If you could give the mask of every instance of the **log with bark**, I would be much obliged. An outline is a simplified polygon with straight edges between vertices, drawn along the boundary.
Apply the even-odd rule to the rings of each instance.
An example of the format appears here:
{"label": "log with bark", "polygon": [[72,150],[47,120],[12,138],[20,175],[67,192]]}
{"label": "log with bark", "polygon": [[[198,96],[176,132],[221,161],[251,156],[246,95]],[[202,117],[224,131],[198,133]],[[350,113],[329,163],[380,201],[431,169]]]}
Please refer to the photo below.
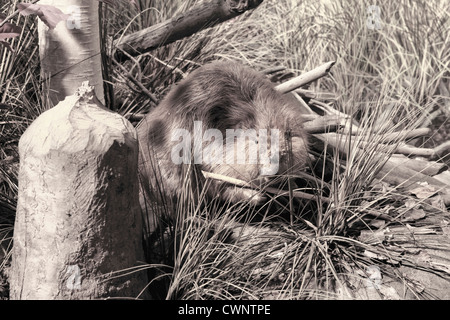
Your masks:
{"label": "log with bark", "polygon": [[129,56],[136,56],[152,50],[161,46],[166,45],[191,35],[201,30],[212,27],[224,21],[228,20],[237,16],[248,10],[258,7],[264,0],[215,0],[208,2],[199,4],[186,12],[179,14],[172,18],[156,25],[125,36],[114,41],[113,48],[117,61],[123,61],[129,58]]}

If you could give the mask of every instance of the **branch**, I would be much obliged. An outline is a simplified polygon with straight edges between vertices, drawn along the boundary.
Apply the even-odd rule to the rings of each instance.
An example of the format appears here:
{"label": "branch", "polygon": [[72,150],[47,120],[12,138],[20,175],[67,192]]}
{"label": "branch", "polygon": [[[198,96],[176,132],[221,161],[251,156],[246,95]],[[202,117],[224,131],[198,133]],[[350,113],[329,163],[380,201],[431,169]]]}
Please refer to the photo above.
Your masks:
{"label": "branch", "polygon": [[[384,143],[395,142],[401,140],[410,140],[429,135],[431,133],[431,129],[427,128],[421,128],[409,130],[401,131],[397,131],[392,133],[382,134],[372,134],[368,137],[365,136],[363,130],[359,129],[352,128],[352,135],[361,135],[361,138],[365,140],[369,139],[373,141],[373,136],[377,137],[377,141],[381,141]],[[346,128],[343,133],[349,133],[350,129]]]}
{"label": "branch", "polygon": [[[202,170],[202,173],[206,179],[210,178],[211,179],[222,181],[240,187],[252,189],[258,189],[252,184],[242,180],[218,174],[205,171]],[[316,200],[318,196],[311,194],[296,190],[298,191],[292,191],[293,197],[302,199],[311,200]],[[286,195],[286,196],[290,194],[290,191],[286,190],[282,190],[272,187],[268,187],[261,190],[278,196]],[[320,201],[328,203],[331,202],[329,198],[320,195]]]}
{"label": "branch", "polygon": [[281,84],[275,87],[276,90],[282,93],[286,93],[294,90],[300,87],[308,84],[328,74],[331,68],[335,63],[335,61],[330,61],[314,69],[299,76]]}
{"label": "branch", "polygon": [[[123,76],[140,88],[141,92],[143,92],[150,100],[156,104],[158,103],[158,100],[141,82],[134,78],[132,74],[114,58],[112,58],[112,62],[123,72],[122,76]],[[129,57],[133,60],[135,58]]]}
{"label": "branch", "polygon": [[395,154],[391,156],[390,160],[394,163],[400,166],[401,165],[430,176],[434,176],[443,170],[447,166],[443,163],[441,163],[419,159],[412,159],[400,154]]}
{"label": "branch", "polygon": [[430,185],[435,187],[442,192],[446,194],[450,191],[450,185],[440,181],[423,173],[416,171],[401,164],[400,165],[390,159],[389,159],[377,175],[377,178],[381,179],[386,182],[393,185],[408,189],[411,189],[423,187],[420,183],[426,182]]}
{"label": "branch", "polygon": [[[426,182],[430,185],[443,190],[446,194],[450,188],[450,185],[442,182],[421,172],[416,171],[389,158],[381,169],[377,174],[376,177],[388,183],[409,189],[420,187],[420,182]],[[347,136],[333,133],[326,134],[318,134],[314,136],[326,142],[337,149],[346,155],[349,147],[349,141],[347,140]],[[396,145],[382,145],[378,143],[358,140],[351,143],[356,144],[361,147],[366,147],[381,148],[378,150],[390,150],[387,148],[396,148]],[[381,154],[373,156],[379,157],[378,161],[381,162],[386,161],[382,159],[388,154],[379,153]],[[399,152],[399,147],[394,150]],[[400,146],[400,151],[406,151],[402,150],[402,146]]]}
{"label": "branch", "polygon": [[116,60],[123,61],[129,58],[120,51],[123,50],[132,56],[136,56],[162,46],[192,35],[201,30],[212,27],[222,22],[237,16],[248,10],[256,8],[261,4],[263,0],[215,0],[208,3],[200,4],[187,11],[161,23],[120,38],[113,43],[113,48],[122,49],[115,52]]}
{"label": "branch", "polygon": [[328,115],[326,116],[319,116],[310,121],[305,122],[303,126],[306,132],[310,134],[324,133],[328,132],[332,132],[344,127],[346,119],[332,115]]}
{"label": "branch", "polygon": [[434,154],[431,156],[433,159],[443,157],[449,154],[450,152],[450,141],[448,141],[434,148]]}
{"label": "branch", "polygon": [[[450,143],[445,143],[433,149],[413,147],[399,141],[421,136],[429,133],[429,129],[425,128],[418,129],[409,131],[401,131],[385,135],[373,134],[369,136],[361,135],[349,136],[345,134],[333,133],[317,134],[316,137],[323,141],[327,142],[340,149],[347,150],[349,141],[350,142],[357,145],[362,148],[365,148],[370,146],[383,148],[387,150],[391,148],[393,153],[429,157],[437,157],[444,152],[443,150],[450,148]],[[307,128],[308,121],[305,125],[305,128]],[[389,145],[390,141],[394,144]]]}
{"label": "branch", "polygon": [[336,100],[337,98],[335,94],[326,92],[317,92],[310,90],[302,89],[300,88],[295,90],[295,92],[299,94],[302,98],[316,99],[323,100]]}

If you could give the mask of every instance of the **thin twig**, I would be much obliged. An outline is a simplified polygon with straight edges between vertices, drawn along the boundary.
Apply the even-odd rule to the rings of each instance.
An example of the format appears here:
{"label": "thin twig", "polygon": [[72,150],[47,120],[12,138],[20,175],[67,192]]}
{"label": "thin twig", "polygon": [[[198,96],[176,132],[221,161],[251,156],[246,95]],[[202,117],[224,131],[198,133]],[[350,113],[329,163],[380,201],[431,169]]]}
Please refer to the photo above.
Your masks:
{"label": "thin twig", "polygon": [[[115,65],[119,67],[124,74],[124,76],[132,82],[141,89],[142,92],[149,97],[152,102],[157,103],[158,103],[158,101],[154,95],[139,81],[132,76],[128,70],[124,67],[113,57],[112,60]],[[130,60],[131,59],[135,61],[135,59],[130,56]],[[125,51],[124,54],[128,55]]]}
{"label": "thin twig", "polygon": [[[252,189],[257,189],[255,186],[245,181],[238,179],[218,174],[204,171],[202,170],[204,177],[229,183],[240,187]],[[292,191],[293,197],[298,198],[309,200],[316,200],[318,196],[296,190]],[[290,191],[277,189],[277,188],[268,187],[263,189],[263,191],[280,196],[285,195],[289,195]],[[331,202],[329,198],[320,195],[320,201],[328,203]]]}

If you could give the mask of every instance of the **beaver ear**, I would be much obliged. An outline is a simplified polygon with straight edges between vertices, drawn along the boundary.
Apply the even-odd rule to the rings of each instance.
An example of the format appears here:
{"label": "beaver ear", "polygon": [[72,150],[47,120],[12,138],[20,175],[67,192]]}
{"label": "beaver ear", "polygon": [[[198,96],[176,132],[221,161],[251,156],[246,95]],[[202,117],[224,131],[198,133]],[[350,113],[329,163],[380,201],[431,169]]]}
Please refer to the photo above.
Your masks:
{"label": "beaver ear", "polygon": [[165,108],[170,108],[175,106],[178,109],[178,106],[183,106],[188,108],[191,107],[193,94],[190,89],[190,88],[194,86],[189,86],[189,82],[183,80],[175,85],[169,92],[161,104],[163,104]]}
{"label": "beaver ear", "polygon": [[230,115],[229,116],[229,112],[230,106],[223,102],[223,101],[219,101],[221,102],[216,104],[212,106],[211,106],[207,112],[208,123],[211,124],[218,125],[222,123],[227,121]]}

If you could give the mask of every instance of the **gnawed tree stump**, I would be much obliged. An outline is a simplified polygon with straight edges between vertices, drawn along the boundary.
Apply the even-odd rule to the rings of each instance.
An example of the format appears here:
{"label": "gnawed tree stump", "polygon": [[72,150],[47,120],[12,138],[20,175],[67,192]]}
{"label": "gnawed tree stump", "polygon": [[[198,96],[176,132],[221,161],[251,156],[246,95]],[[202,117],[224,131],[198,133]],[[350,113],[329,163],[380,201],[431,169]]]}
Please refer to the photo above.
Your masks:
{"label": "gnawed tree stump", "polygon": [[[19,146],[20,160],[18,205],[15,225],[12,267],[10,273],[11,299],[88,299],[114,297],[137,297],[147,283],[146,274],[138,264],[143,260],[141,217],[138,200],[138,184],[137,171],[138,149],[135,130],[129,122],[119,115],[104,109],[93,94],[93,88],[84,82],[76,94],[68,97],[52,109],[45,112],[33,122],[20,139]],[[121,276],[120,270],[136,267],[131,274]],[[123,274],[131,272],[127,269]]]}

